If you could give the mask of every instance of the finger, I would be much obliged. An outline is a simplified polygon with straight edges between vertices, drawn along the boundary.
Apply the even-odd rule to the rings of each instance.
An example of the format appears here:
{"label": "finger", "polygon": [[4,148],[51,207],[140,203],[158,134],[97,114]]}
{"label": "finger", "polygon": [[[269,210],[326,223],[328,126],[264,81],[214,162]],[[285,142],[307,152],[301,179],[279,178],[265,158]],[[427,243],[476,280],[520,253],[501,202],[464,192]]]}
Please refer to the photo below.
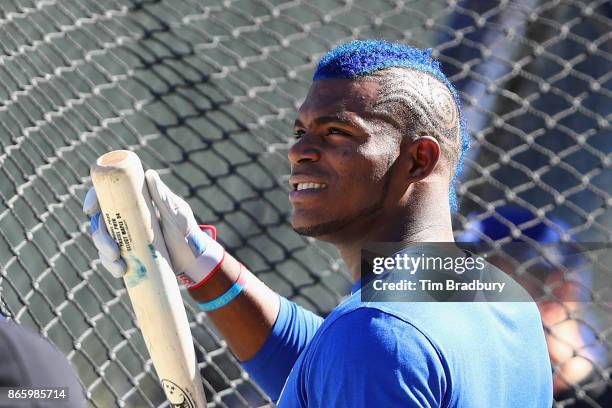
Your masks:
{"label": "finger", "polygon": [[145,172],[145,178],[147,182],[147,185],[153,201],[158,208],[165,207],[168,200],[167,196],[169,190],[167,186],[163,183],[158,174],[155,170],[150,169]]}
{"label": "finger", "polygon": [[148,170],[145,175],[151,196],[156,208],[158,209],[163,230],[170,229],[173,236],[177,234],[181,238],[185,237],[186,233],[189,229],[191,220],[195,223],[191,210],[188,204],[181,198],[172,192],[170,188],[163,182],[156,171],[152,170]]}
{"label": "finger", "polygon": [[161,179],[155,170],[147,170],[145,176],[152,199],[161,214],[162,218],[178,214],[180,204],[178,198]]}
{"label": "finger", "polygon": [[105,269],[110,272],[113,277],[118,278],[122,278],[127,271],[127,265],[123,259],[113,260],[107,258],[100,252],[100,260]]}
{"label": "finger", "polygon": [[98,249],[99,253],[104,255],[107,260],[114,261],[120,259],[120,249],[115,240],[109,234],[105,224],[102,220],[97,222],[98,226],[96,230],[92,232],[92,239],[95,246]]}
{"label": "finger", "polygon": [[90,217],[90,226],[92,234],[98,231],[100,227],[101,212],[99,211],[95,213]]}
{"label": "finger", "polygon": [[150,170],[145,173],[149,190],[153,201],[160,214],[160,222],[167,248],[175,271],[180,272],[184,270],[186,266],[194,261],[194,250],[201,248],[195,245],[186,245],[185,237],[193,230],[198,228],[191,209],[188,204],[180,197],[173,193],[170,189],[160,178],[157,172],[153,170]]}
{"label": "finger", "polygon": [[88,191],[83,201],[83,212],[90,217],[94,215],[95,213],[100,211],[100,209],[95,188],[91,187]]}
{"label": "finger", "polygon": [[169,211],[170,204],[169,201],[169,197],[171,193],[169,189],[161,179],[155,170],[150,169],[145,172],[145,177],[152,200],[160,214],[161,218],[162,228],[164,223],[163,219],[170,216]]}

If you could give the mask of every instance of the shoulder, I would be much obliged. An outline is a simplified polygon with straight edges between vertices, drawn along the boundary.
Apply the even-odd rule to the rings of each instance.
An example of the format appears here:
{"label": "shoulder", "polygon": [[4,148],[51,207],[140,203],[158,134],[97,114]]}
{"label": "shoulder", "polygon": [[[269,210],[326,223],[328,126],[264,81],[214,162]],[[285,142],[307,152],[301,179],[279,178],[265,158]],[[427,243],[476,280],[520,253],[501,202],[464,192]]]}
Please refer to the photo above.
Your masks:
{"label": "shoulder", "polygon": [[380,309],[371,307],[360,307],[349,311],[337,317],[322,332],[315,350],[316,353],[335,353],[336,358],[343,359],[360,357],[366,365],[370,363],[377,365],[387,359],[393,359],[400,364],[410,362],[409,366],[414,367],[415,358],[441,365],[443,357],[434,343],[422,330],[411,322],[396,315]]}
{"label": "shoulder", "polygon": [[338,343],[351,349],[353,344],[367,344],[374,347],[385,347],[394,342],[407,345],[411,343],[421,344],[423,348],[438,355],[435,347],[426,334],[412,322],[386,310],[373,307],[358,307],[335,318],[322,334],[321,341],[327,345]]}
{"label": "shoulder", "polygon": [[[448,373],[444,359],[435,346],[417,327],[398,317],[376,308],[360,307],[347,312],[335,318],[321,333],[310,351],[305,373],[308,379],[309,395],[325,396],[328,401],[337,401],[338,394],[345,390],[342,398],[359,398],[355,401],[343,401],[352,406],[358,406],[365,401],[387,401],[393,405],[419,402],[416,406],[441,403],[447,393]],[[363,390],[359,391],[362,386],[367,386],[369,397],[362,396]]]}
{"label": "shoulder", "polygon": [[402,302],[382,302],[374,303],[361,301],[359,291],[349,297],[328,316],[321,327],[317,337],[317,344],[322,344],[324,348],[341,347],[345,350],[358,349],[365,346],[370,346],[367,352],[381,352],[378,347],[388,346],[392,343],[403,346],[402,350],[409,349],[413,351],[417,345],[421,351],[440,360],[444,359],[436,342],[436,331],[431,329],[431,322],[435,322],[443,311],[439,304],[428,302],[418,302],[409,304]]}

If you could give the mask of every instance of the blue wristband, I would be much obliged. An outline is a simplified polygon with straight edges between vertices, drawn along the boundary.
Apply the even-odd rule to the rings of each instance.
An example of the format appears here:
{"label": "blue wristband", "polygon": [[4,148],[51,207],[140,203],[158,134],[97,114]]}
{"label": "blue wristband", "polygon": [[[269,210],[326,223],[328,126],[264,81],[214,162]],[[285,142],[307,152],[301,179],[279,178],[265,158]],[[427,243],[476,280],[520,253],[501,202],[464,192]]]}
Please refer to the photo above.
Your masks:
{"label": "blue wristband", "polygon": [[228,304],[232,301],[241,293],[245,286],[245,282],[242,274],[243,270],[241,264],[241,269],[237,280],[225,293],[218,297],[208,302],[200,303],[199,304],[200,309],[205,312],[213,311],[222,307]]}

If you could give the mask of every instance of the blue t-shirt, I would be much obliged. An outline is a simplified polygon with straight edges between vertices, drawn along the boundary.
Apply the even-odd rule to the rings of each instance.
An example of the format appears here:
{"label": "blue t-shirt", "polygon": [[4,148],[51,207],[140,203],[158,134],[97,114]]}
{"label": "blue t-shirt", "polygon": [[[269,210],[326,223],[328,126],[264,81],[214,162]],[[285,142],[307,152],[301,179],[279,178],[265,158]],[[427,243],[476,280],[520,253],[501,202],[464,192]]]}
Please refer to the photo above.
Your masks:
{"label": "blue t-shirt", "polygon": [[356,284],[351,295],[324,320],[282,297],[277,320],[270,336],[260,351],[243,365],[255,380],[281,408],[306,407],[312,408],[347,407],[394,407],[549,408],[552,404],[552,373],[542,326],[537,307],[533,302],[495,302],[451,303],[423,302],[363,303]]}

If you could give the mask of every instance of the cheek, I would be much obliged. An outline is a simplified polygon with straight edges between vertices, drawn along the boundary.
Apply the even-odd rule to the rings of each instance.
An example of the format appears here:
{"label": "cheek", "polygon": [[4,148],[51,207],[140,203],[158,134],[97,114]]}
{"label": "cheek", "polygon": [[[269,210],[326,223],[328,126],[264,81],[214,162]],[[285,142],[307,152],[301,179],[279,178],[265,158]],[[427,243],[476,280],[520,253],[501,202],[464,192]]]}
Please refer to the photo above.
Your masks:
{"label": "cheek", "polygon": [[357,158],[348,153],[339,157],[337,170],[342,181],[341,185],[342,195],[346,197],[352,197],[352,200],[363,201],[363,197],[371,197],[373,200],[381,190],[384,183],[387,172],[387,161],[383,161],[380,157],[373,161],[374,158],[362,156]]}
{"label": "cheek", "polygon": [[337,175],[342,182],[340,184],[344,194],[350,194],[351,196],[374,195],[383,184],[388,173],[393,158],[390,153],[394,146],[379,141],[378,143],[365,143],[359,146],[338,147],[330,158]]}
{"label": "cheek", "polygon": [[355,150],[344,149],[339,152],[336,163],[337,163],[337,169],[339,174],[344,181],[345,186],[357,186],[365,181],[369,181],[373,180],[374,172],[375,168],[370,159],[361,152],[355,152]]}
{"label": "cheek", "polygon": [[391,162],[391,158],[389,154],[389,150],[379,148],[373,149],[368,149],[364,147],[362,164],[362,168],[366,179],[373,183],[383,182],[389,170]]}

